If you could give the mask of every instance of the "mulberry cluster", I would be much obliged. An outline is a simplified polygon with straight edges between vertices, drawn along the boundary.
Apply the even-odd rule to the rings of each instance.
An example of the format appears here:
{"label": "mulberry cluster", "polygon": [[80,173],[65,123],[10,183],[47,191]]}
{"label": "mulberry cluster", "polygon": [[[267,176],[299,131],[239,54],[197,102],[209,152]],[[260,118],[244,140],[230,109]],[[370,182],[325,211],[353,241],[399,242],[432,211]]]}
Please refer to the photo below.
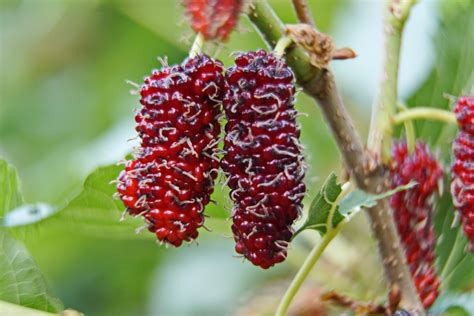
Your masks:
{"label": "mulberry cluster", "polygon": [[284,60],[260,49],[256,52],[241,53],[236,57],[235,65],[227,71],[226,76],[228,87],[224,100],[224,109],[228,120],[224,145],[225,155],[220,164],[228,178],[228,184],[231,189],[230,196],[234,203],[232,228],[236,244],[235,248],[238,253],[243,255],[255,265],[265,269],[285,260],[288,245],[293,233],[291,225],[299,215],[305,190],[303,179],[305,173],[299,140],[300,132],[295,120],[297,113],[293,106],[295,89],[294,84],[294,75]]}
{"label": "mulberry cluster", "polygon": [[440,165],[429,151],[425,144],[418,142],[413,153],[408,153],[406,142],[400,142],[393,145],[392,152],[391,179],[393,188],[415,181],[417,185],[410,189],[396,193],[390,198],[390,204],[394,212],[394,217],[402,243],[405,249],[406,258],[418,293],[425,308],[431,306],[438,296],[439,283],[434,266],[434,254],[435,238],[431,221],[433,208],[432,198],[439,188],[439,184],[443,177],[443,171]]}
{"label": "mulberry cluster", "polygon": [[186,12],[190,20],[193,30],[197,33],[201,33],[206,40],[218,40],[223,41],[227,40],[230,34],[238,21],[243,4],[243,0],[185,0],[184,4],[186,8]]}
{"label": "mulberry cluster", "polygon": [[203,210],[205,205],[209,203],[220,160],[216,157],[220,127],[218,119],[221,114],[221,105],[224,91],[223,65],[204,55],[186,59],[182,64],[153,71],[151,76],[147,77],[140,90],[142,108],[135,114],[136,129],[141,139],[141,145],[134,160],[127,162],[125,169],[119,176],[117,190],[129,214],[143,216],[148,224],[149,230],[155,233],[159,240],[179,247],[183,241],[191,241],[199,235],[197,229],[203,225]]}
{"label": "mulberry cluster", "polygon": [[452,166],[452,174],[451,191],[453,198],[453,203],[455,207],[460,213],[464,232],[470,242],[471,251],[474,251],[474,97],[461,97],[458,101],[454,109],[455,114],[460,128],[460,132],[453,143],[454,160]]}

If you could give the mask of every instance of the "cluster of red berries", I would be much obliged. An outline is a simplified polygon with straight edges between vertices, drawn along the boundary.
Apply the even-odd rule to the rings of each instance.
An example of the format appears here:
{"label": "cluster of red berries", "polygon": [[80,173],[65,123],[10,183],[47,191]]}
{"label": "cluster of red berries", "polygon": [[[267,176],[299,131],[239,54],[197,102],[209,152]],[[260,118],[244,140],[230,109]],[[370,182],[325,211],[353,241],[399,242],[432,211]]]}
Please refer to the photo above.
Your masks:
{"label": "cluster of red berries", "polygon": [[287,246],[293,234],[291,225],[299,215],[305,191],[303,180],[304,174],[299,138],[300,132],[295,120],[296,112],[293,105],[295,89],[293,73],[283,60],[271,53],[260,50],[256,52],[239,53],[235,60],[235,65],[227,71],[226,76],[228,87],[224,101],[224,108],[228,121],[225,129],[226,133],[224,146],[225,154],[220,165],[228,178],[228,184],[231,189],[230,195],[235,204],[232,212],[233,222],[232,228],[236,243],[235,250],[254,264],[266,269],[284,260],[286,256]]}
{"label": "cluster of red berries", "polygon": [[460,214],[464,232],[470,242],[471,251],[474,251],[474,97],[467,97],[460,97],[454,109],[460,131],[454,142],[453,146],[454,160],[452,166],[452,174],[451,191],[453,198],[453,204]]}
{"label": "cluster of red berries", "polygon": [[224,79],[222,75],[222,64],[204,55],[186,59],[182,64],[153,71],[152,75],[146,78],[140,90],[142,108],[135,114],[136,128],[141,140],[141,145],[135,159],[128,162],[119,177],[118,192],[129,213],[133,215],[143,215],[150,231],[154,232],[159,240],[179,247],[183,241],[191,241],[199,235],[197,229],[203,225],[203,214],[204,206],[209,203],[220,160],[216,155],[220,128],[218,119],[221,114],[221,107],[224,90]]}
{"label": "cluster of red berries", "polygon": [[424,143],[418,142],[413,153],[409,153],[406,142],[394,143],[392,149],[391,178],[393,188],[415,181],[417,185],[407,190],[396,193],[390,199],[390,205],[394,212],[394,216],[409,267],[421,300],[425,308],[431,306],[439,294],[439,283],[434,266],[434,256],[435,238],[431,219],[433,210],[432,196],[439,191],[439,185],[443,178],[443,169]]}
{"label": "cluster of red berries", "polygon": [[[293,234],[291,226],[301,210],[305,189],[303,181],[304,169],[299,140],[300,132],[295,120],[297,113],[293,106],[295,89],[293,73],[281,58],[262,50],[257,52],[240,54],[224,78],[222,64],[204,55],[188,58],[183,64],[156,70],[146,80],[140,91],[142,108],[136,114],[136,128],[141,140],[141,145],[135,159],[128,162],[119,177],[118,192],[129,214],[144,216],[150,231],[154,232],[159,240],[177,246],[197,238],[197,229],[203,225],[203,209],[210,199],[219,164],[227,175],[232,199],[235,204],[232,216],[234,223],[232,227],[236,243],[236,250],[256,265],[267,268],[285,259],[287,246]],[[225,113],[228,120],[222,162],[217,158],[220,128],[218,120],[224,95]]]}
{"label": "cluster of red berries", "polygon": [[216,40],[223,41],[227,40],[230,33],[237,23],[243,4],[243,0],[184,0],[184,4],[186,8],[186,13],[190,19],[190,23],[194,31],[203,35],[206,40]]}

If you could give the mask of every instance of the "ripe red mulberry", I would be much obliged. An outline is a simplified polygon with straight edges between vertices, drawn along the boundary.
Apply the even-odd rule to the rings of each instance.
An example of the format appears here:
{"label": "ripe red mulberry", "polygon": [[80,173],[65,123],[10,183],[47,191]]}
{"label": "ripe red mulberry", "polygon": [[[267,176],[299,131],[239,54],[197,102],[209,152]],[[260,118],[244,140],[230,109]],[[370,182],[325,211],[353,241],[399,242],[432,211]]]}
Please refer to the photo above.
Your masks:
{"label": "ripe red mulberry", "polygon": [[283,59],[261,50],[256,52],[241,53],[236,57],[235,65],[227,71],[226,76],[228,87],[224,100],[224,109],[228,120],[224,145],[225,155],[220,164],[228,178],[228,184],[231,189],[230,196],[234,203],[232,228],[236,245],[236,251],[244,256],[254,264],[266,269],[284,260],[287,252],[287,246],[293,234],[291,225],[299,215],[305,190],[303,179],[305,173],[299,140],[300,132],[295,120],[297,113],[293,106],[295,89],[293,73]]}
{"label": "ripe red mulberry", "polygon": [[184,2],[187,14],[189,16],[192,28],[195,32],[203,34],[206,40],[218,40],[223,41],[227,40],[230,34],[238,21],[243,4],[243,0],[185,0]]}
{"label": "ripe red mulberry", "polygon": [[474,253],[474,97],[461,97],[456,104],[454,111],[457,118],[460,131],[453,144],[454,159],[451,170],[452,174],[451,191],[453,198],[454,207],[458,210],[460,214],[464,232],[470,242],[470,248]]}
{"label": "ripe red mulberry", "polygon": [[393,188],[407,184],[412,181],[418,182],[416,186],[410,189],[396,193],[390,198],[390,204],[394,212],[394,216],[402,243],[404,247],[407,260],[413,279],[421,300],[425,308],[431,306],[439,294],[439,283],[434,266],[434,256],[435,238],[431,219],[433,210],[432,198],[439,190],[439,184],[443,177],[443,169],[430,152],[425,144],[418,142],[413,153],[409,154],[405,142],[395,143],[392,149],[391,179]]}
{"label": "ripe red mulberry", "polygon": [[179,247],[183,241],[190,241],[198,236],[197,229],[203,225],[203,210],[205,205],[209,203],[219,164],[216,154],[220,129],[218,118],[221,114],[221,107],[224,90],[224,81],[222,64],[204,55],[186,59],[182,64],[153,71],[152,75],[146,78],[140,90],[142,108],[135,114],[136,129],[141,139],[141,145],[134,160],[127,162],[125,170],[119,175],[118,192],[129,213],[133,215],[143,215],[150,231],[154,232],[159,240]]}

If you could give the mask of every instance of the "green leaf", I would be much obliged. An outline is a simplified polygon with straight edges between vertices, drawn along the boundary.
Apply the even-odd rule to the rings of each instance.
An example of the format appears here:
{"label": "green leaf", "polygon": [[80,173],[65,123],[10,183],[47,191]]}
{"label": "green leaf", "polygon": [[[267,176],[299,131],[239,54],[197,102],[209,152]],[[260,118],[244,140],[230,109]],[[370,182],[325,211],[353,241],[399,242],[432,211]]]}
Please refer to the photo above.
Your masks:
{"label": "green leaf", "polygon": [[0,299],[6,301],[16,304],[35,309],[52,312],[57,312],[63,309],[61,302],[56,298],[52,294],[47,283],[33,258],[23,244],[12,236],[11,233],[4,229],[0,229],[0,265],[3,269],[0,273]]}
{"label": "green leaf", "polygon": [[0,158],[0,217],[6,213],[10,210],[22,204],[23,200],[19,187],[19,182],[16,170],[5,161]]}
{"label": "green leaf", "polygon": [[135,234],[135,230],[144,225],[142,218],[135,218],[128,216],[121,221],[124,211],[124,207],[120,201],[114,200],[113,195],[116,191],[115,185],[110,183],[111,180],[115,180],[123,167],[114,165],[110,165],[105,167],[101,167],[92,172],[85,180],[82,191],[63,208],[58,211],[51,216],[41,221],[39,225],[44,227],[50,225],[64,228],[75,233],[85,234],[98,237],[115,238],[136,238],[141,237],[150,238],[152,234]]}
{"label": "green leaf", "polygon": [[392,195],[397,192],[408,189],[416,185],[414,182],[396,188],[380,194],[373,194],[357,189],[338,200],[342,191],[342,186],[337,183],[337,176],[332,172],[325,182],[322,188],[313,200],[310,207],[307,219],[301,227],[295,234],[295,236],[305,229],[313,229],[318,231],[322,235],[326,234],[328,229],[327,225],[331,211],[333,212],[332,223],[332,227],[336,228],[344,219],[349,220],[350,216],[363,207],[367,208],[375,205],[378,200],[383,199]]}
{"label": "green leaf", "polygon": [[[121,201],[116,201],[113,197],[117,187],[109,182],[116,179],[123,167],[114,165],[109,165],[95,170],[86,178],[81,192],[64,207],[58,210],[51,206],[45,204],[25,205],[18,208],[9,214],[0,222],[0,226],[13,227],[36,224],[42,227],[54,227],[92,236],[106,238],[137,239],[152,239],[154,235],[144,233],[138,234],[144,227],[144,220],[140,217],[125,216],[124,207]],[[224,201],[222,194],[214,194],[217,198],[218,205],[209,204],[206,208],[206,214],[211,214],[213,218],[223,219],[229,216],[222,208]]]}
{"label": "green leaf", "polygon": [[359,190],[355,190],[351,192],[345,197],[341,201],[339,207],[341,213],[344,214],[350,213],[350,211],[358,207],[369,208],[375,206],[377,201],[388,197],[400,191],[406,190],[413,187],[418,184],[415,182],[411,182],[409,183],[398,187],[380,194],[372,194],[365,191]]}
{"label": "green leaf", "polygon": [[[13,237],[9,231],[4,228],[0,228],[0,267],[2,268],[0,272],[0,299],[6,301],[16,304],[41,310],[55,312],[62,310],[62,305],[60,301],[52,295],[48,286],[42,274],[38,268],[33,258],[24,245]],[[4,161],[0,159],[0,175],[2,191],[0,208],[2,213],[7,213],[11,208],[15,208],[23,201],[19,186],[18,178],[15,170]]]}
{"label": "green leaf", "polygon": [[342,191],[342,186],[337,183],[337,176],[333,173],[331,173],[316,196],[313,200],[310,207],[307,219],[301,228],[296,232],[294,236],[307,229],[313,229],[319,231],[322,236],[327,232],[327,223],[332,207],[336,207],[333,218],[334,228],[343,218],[338,210],[338,206],[334,206],[334,204]]}
{"label": "green leaf", "polygon": [[474,293],[465,293],[461,294],[448,292],[441,295],[435,302],[433,306],[429,310],[430,314],[438,315],[455,316],[474,315]]}
{"label": "green leaf", "polygon": [[51,316],[56,315],[58,314],[47,313],[49,312],[40,311],[35,309],[31,309],[26,307],[14,304],[3,301],[0,300],[0,310],[2,313],[0,315],[5,316],[11,315],[26,316]]}

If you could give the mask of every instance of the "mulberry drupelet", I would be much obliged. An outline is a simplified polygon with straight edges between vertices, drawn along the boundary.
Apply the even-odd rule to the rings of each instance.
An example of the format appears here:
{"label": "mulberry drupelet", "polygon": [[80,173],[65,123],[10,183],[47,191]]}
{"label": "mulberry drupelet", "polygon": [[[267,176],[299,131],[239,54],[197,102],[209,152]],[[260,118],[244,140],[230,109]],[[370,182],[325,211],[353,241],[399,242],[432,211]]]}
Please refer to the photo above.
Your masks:
{"label": "mulberry drupelet", "polygon": [[256,265],[265,269],[285,260],[288,244],[293,234],[291,225],[299,215],[305,191],[303,180],[305,171],[299,138],[300,132],[295,120],[297,113],[293,106],[295,89],[293,73],[283,59],[261,50],[256,52],[241,53],[237,55],[234,66],[227,70],[226,77],[228,86],[224,100],[224,109],[228,120],[224,145],[225,154],[220,164],[228,178],[228,184],[231,189],[230,196],[234,203],[232,216],[233,220],[232,228],[236,245],[236,251]]}
{"label": "mulberry drupelet", "polygon": [[470,242],[471,251],[474,252],[474,97],[465,96],[460,98],[457,102],[454,110],[460,129],[459,133],[453,144],[453,149],[454,159],[451,170],[452,174],[451,191],[453,198],[454,207],[458,210],[461,217],[464,232]]}
{"label": "mulberry drupelet", "polygon": [[191,241],[199,235],[197,229],[203,225],[203,212],[205,205],[209,203],[219,164],[217,156],[217,146],[219,142],[220,127],[218,119],[221,114],[221,107],[224,91],[223,64],[204,55],[186,59],[182,64],[153,71],[152,75],[146,78],[140,90],[142,108],[135,114],[136,128],[141,140],[141,144],[134,160],[127,162],[125,170],[121,172],[117,188],[120,196],[129,213],[133,215],[143,215],[150,231],[154,232],[160,241],[179,247],[183,241]]}
{"label": "mulberry drupelet", "polygon": [[400,142],[393,145],[392,150],[391,179],[393,188],[415,181],[417,185],[407,190],[396,193],[390,198],[390,203],[405,252],[406,258],[418,293],[425,308],[431,306],[438,296],[439,281],[436,275],[434,264],[434,255],[435,239],[432,222],[433,203],[432,198],[439,190],[439,186],[443,176],[443,171],[440,165],[430,152],[425,144],[418,142],[413,153],[409,154],[406,143]]}

